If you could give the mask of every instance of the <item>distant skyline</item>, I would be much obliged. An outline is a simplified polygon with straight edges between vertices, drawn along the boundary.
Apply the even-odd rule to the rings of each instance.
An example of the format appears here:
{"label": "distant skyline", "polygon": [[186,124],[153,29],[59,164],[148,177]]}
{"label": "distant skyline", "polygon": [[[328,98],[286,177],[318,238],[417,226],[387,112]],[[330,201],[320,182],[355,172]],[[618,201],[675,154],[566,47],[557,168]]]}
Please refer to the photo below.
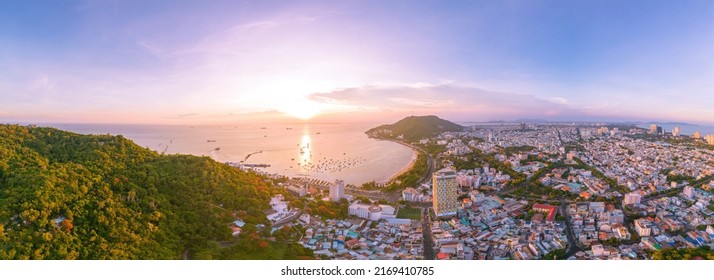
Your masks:
{"label": "distant skyline", "polygon": [[0,122],[208,123],[271,121],[394,121],[408,115],[435,115],[458,122],[528,118],[555,121],[673,121],[712,125],[714,121],[714,1],[346,1],[100,1],[9,1],[0,1]]}

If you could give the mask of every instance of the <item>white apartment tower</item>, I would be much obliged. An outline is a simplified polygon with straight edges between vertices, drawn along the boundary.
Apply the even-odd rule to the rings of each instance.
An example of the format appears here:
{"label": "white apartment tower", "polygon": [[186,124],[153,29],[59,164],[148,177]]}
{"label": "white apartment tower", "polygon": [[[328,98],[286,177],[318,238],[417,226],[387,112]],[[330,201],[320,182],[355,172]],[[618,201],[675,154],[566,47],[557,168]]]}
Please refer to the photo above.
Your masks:
{"label": "white apartment tower", "polygon": [[334,184],[330,186],[330,191],[329,196],[330,194],[330,200],[334,202],[338,202],[340,199],[344,197],[345,193],[345,188],[344,181],[340,180],[336,180]]}
{"label": "white apartment tower", "polygon": [[458,207],[458,192],[456,176],[456,171],[446,168],[434,173],[433,178],[433,205],[434,211],[437,216],[446,216],[455,215]]}

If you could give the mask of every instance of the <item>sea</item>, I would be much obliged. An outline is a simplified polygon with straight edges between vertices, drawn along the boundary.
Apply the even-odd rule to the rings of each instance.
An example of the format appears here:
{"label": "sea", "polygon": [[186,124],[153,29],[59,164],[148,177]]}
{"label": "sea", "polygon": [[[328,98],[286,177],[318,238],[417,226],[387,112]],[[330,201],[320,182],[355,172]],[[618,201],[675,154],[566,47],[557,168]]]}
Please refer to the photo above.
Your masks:
{"label": "sea", "polygon": [[265,164],[271,166],[255,169],[270,174],[275,174],[293,177],[303,177],[331,182],[338,179],[356,185],[372,181],[384,183],[409,166],[416,158],[416,153],[410,148],[394,142],[368,138],[365,131],[380,124],[360,123],[356,124],[296,124],[232,125],[213,126],[203,125],[129,125],[107,124],[39,124],[82,134],[101,134],[122,135],[143,147],[167,154],[189,154],[199,156],[207,156],[217,161],[226,163]]}

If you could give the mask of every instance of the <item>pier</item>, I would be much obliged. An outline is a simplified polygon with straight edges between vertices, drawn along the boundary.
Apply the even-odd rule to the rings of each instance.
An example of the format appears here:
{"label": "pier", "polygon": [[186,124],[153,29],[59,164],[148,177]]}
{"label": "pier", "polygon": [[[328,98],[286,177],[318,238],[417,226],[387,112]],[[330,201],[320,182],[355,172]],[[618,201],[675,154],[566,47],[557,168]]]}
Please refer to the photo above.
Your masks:
{"label": "pier", "polygon": [[240,168],[244,167],[249,168],[264,168],[272,166],[269,164],[258,163],[256,164],[243,163],[233,162],[226,162],[227,165],[234,167]]}

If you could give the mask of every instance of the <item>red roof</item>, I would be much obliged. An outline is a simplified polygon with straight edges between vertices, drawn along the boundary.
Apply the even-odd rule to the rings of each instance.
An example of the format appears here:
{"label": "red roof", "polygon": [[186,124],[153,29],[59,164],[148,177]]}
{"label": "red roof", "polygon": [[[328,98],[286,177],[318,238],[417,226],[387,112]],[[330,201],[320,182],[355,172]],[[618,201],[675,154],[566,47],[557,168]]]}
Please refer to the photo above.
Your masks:
{"label": "red roof", "polygon": [[553,222],[555,218],[557,211],[557,207],[552,205],[544,204],[534,204],[532,208],[537,211],[547,212],[548,214],[546,220],[550,222]]}
{"label": "red roof", "polygon": [[448,259],[449,257],[449,255],[445,253],[441,253],[437,254],[437,259],[441,260]]}
{"label": "red roof", "polygon": [[353,246],[358,245],[359,241],[358,239],[354,239],[350,240],[344,243],[349,247],[355,247]]}

